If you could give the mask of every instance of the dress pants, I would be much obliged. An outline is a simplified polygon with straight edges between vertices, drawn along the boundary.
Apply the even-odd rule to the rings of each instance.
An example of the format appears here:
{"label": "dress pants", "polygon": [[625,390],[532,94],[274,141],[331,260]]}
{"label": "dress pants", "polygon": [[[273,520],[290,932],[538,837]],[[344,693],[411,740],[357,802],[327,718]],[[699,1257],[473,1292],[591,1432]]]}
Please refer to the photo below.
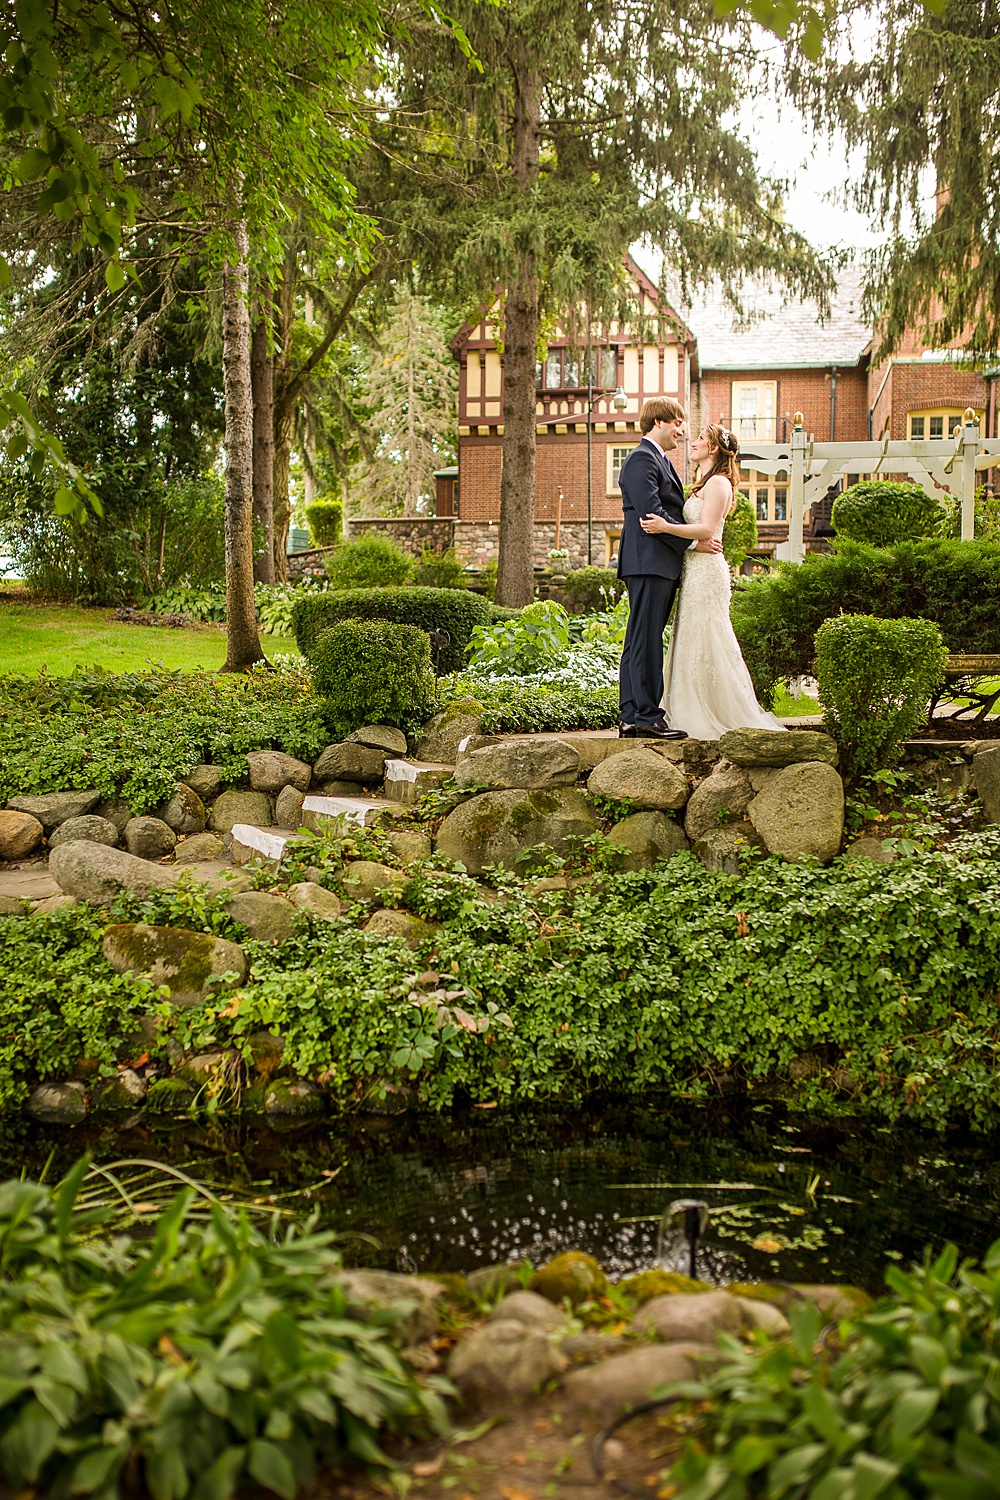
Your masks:
{"label": "dress pants", "polygon": [[620,669],[620,690],[621,722],[643,726],[663,720],[663,634],[680,580],[654,575],[634,575],[623,578],[629,598],[630,611]]}

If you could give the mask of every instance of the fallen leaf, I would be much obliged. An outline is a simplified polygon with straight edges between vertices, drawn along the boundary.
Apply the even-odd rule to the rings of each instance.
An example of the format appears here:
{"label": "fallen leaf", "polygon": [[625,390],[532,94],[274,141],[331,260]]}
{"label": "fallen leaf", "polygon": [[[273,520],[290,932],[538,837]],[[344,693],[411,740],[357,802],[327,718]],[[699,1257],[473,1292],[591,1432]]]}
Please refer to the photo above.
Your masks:
{"label": "fallen leaf", "polygon": [[414,1477],[433,1477],[439,1473],[443,1465],[446,1455],[443,1449],[436,1458],[419,1462],[412,1465],[411,1472]]}
{"label": "fallen leaf", "polygon": [[758,1237],[752,1244],[752,1248],[768,1253],[776,1253],[782,1250],[783,1247],[780,1242],[770,1235],[765,1234]]}
{"label": "fallen leaf", "polygon": [[529,1491],[515,1486],[500,1485],[500,1493],[504,1500],[534,1500],[534,1490]]}
{"label": "fallen leaf", "polygon": [[474,1108],[483,1109],[493,1109],[497,1108],[496,1102],[493,1101],[489,1102],[484,1102],[475,1104]]}

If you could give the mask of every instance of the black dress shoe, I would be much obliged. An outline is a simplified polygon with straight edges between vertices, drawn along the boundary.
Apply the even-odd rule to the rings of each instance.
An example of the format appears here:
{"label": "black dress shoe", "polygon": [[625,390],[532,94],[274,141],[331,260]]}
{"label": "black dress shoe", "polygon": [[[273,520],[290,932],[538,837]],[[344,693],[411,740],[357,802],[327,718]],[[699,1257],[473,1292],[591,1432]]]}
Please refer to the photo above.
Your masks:
{"label": "black dress shoe", "polygon": [[635,730],[637,737],[665,740],[681,740],[688,737],[687,733],[682,730],[669,728],[663,720],[653,724],[637,726]]}
{"label": "black dress shoe", "polygon": [[632,737],[636,737],[637,731],[635,724],[621,723],[619,727],[618,735],[622,738]]}

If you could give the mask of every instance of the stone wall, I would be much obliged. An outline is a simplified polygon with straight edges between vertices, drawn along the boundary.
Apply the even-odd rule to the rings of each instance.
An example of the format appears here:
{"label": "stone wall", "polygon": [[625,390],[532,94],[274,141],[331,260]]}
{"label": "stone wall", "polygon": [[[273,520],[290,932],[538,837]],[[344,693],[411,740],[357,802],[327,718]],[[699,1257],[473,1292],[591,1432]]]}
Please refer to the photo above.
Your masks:
{"label": "stone wall", "polygon": [[[439,552],[454,544],[457,554],[470,568],[479,569],[498,558],[499,524],[493,521],[468,521],[449,518],[418,517],[414,518],[380,518],[349,520],[348,533],[351,538],[374,533],[388,535],[406,550],[418,555],[425,546]],[[577,568],[587,564],[587,529],[585,521],[563,522],[560,528],[560,546],[570,551],[569,567]],[[548,552],[556,547],[554,520],[539,520],[535,526],[534,562],[535,568],[548,568]],[[605,566],[607,553],[606,534],[619,532],[619,522],[594,521],[592,532],[592,554],[594,566]],[[315,558],[321,573],[324,549],[315,549],[313,553],[298,555],[303,558]],[[612,538],[611,549],[616,551],[617,541]]]}

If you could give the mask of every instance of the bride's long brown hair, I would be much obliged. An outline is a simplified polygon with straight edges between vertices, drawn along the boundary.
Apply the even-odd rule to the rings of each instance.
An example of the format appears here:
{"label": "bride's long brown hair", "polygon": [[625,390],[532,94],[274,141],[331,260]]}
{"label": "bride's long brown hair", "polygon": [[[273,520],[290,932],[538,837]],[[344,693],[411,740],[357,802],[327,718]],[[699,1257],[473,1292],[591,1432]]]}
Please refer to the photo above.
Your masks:
{"label": "bride's long brown hair", "polygon": [[713,451],[711,457],[711,465],[707,472],[701,474],[690,490],[691,495],[697,493],[707,482],[710,478],[718,474],[729,480],[733,488],[734,499],[740,483],[739,452],[738,440],[733,432],[720,424],[708,424],[703,430]]}

